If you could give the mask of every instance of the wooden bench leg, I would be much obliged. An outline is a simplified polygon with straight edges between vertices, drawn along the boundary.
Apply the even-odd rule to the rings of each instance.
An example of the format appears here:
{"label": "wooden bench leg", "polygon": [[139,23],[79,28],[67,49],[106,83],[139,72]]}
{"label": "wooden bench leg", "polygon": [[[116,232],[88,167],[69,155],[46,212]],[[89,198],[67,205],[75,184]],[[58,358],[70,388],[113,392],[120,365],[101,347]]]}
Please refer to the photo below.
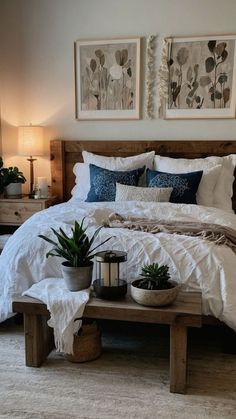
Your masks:
{"label": "wooden bench leg", "polygon": [[25,356],[26,366],[34,367],[38,367],[42,364],[53,347],[53,342],[52,335],[53,331],[47,324],[47,317],[45,316],[24,313],[24,319],[25,341]]}
{"label": "wooden bench leg", "polygon": [[170,392],[184,394],[186,391],[186,382],[187,376],[186,378],[187,368],[187,327],[180,325],[171,325],[170,328]]}

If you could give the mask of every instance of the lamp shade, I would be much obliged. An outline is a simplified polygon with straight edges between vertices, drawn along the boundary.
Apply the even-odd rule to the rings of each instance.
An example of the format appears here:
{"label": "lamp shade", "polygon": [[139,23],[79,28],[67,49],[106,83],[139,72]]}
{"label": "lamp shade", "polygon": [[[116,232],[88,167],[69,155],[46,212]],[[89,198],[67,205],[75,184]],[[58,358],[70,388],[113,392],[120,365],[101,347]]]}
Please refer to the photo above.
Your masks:
{"label": "lamp shade", "polygon": [[28,125],[30,126],[20,126],[18,129],[18,154],[24,156],[39,156],[43,155],[43,128],[44,127]]}

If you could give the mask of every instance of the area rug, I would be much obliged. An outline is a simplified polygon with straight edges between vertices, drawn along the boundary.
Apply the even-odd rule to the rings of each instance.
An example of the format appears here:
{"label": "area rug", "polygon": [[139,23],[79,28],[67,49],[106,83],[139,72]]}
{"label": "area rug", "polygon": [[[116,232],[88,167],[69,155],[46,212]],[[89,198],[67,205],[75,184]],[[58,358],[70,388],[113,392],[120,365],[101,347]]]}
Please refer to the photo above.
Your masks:
{"label": "area rug", "polygon": [[65,360],[62,355],[53,352],[41,368],[30,368],[24,366],[24,338],[22,325],[16,325],[13,320],[0,324],[0,418],[9,419],[20,418],[33,419],[126,419],[143,419],[190,418],[203,419],[207,418],[222,419],[236,417],[236,355],[223,354],[220,349],[220,337],[208,330],[195,330],[189,335],[188,386],[187,395],[173,394],[169,392],[169,348],[168,329],[149,326],[132,325],[124,323],[118,324],[106,322],[102,323],[103,333],[103,355],[95,361],[75,365]]}

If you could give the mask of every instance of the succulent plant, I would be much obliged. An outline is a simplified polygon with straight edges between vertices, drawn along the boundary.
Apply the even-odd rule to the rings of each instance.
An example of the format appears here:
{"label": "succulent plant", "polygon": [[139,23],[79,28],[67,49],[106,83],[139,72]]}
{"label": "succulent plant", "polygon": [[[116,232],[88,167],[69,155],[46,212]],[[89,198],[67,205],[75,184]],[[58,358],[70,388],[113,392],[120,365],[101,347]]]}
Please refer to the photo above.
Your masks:
{"label": "succulent plant", "polygon": [[144,265],[142,268],[141,275],[142,277],[139,282],[138,288],[141,288],[151,290],[160,290],[165,289],[172,288],[172,285],[170,281],[169,283],[170,276],[169,271],[169,267],[166,265],[159,265],[158,263],[154,263],[149,265]]}

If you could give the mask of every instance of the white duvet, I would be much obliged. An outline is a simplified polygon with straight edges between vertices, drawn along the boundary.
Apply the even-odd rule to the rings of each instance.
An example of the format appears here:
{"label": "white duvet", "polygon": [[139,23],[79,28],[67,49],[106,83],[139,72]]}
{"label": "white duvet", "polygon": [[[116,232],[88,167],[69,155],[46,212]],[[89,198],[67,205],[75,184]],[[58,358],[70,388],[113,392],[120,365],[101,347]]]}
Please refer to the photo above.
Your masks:
{"label": "white duvet", "polygon": [[[48,277],[61,277],[60,265],[61,259],[54,257],[46,259],[45,254],[51,248],[50,244],[39,238],[38,234],[50,235],[53,237],[50,227],[57,229],[61,227],[68,233],[75,220],[81,220],[84,216],[88,225],[88,235],[92,233],[112,212],[117,212],[125,216],[130,215],[140,217],[171,220],[193,220],[224,225],[236,229],[236,215],[217,209],[194,205],[163,203],[127,202],[83,203],[72,200],[67,203],[61,204],[35,214],[20,227],[8,241],[0,257],[0,322],[11,316],[11,306],[13,297],[20,294],[34,283]],[[206,315],[211,314],[223,321],[236,331],[236,256],[229,247],[217,245],[199,238],[161,233],[155,234],[118,229],[102,228],[97,243],[107,236],[113,236],[111,240],[98,250],[109,249],[124,250],[128,252],[127,275],[129,281],[138,277],[142,265],[154,262],[164,263],[169,265],[172,277],[183,284],[183,288],[187,290],[201,290],[203,298],[203,311]]]}

